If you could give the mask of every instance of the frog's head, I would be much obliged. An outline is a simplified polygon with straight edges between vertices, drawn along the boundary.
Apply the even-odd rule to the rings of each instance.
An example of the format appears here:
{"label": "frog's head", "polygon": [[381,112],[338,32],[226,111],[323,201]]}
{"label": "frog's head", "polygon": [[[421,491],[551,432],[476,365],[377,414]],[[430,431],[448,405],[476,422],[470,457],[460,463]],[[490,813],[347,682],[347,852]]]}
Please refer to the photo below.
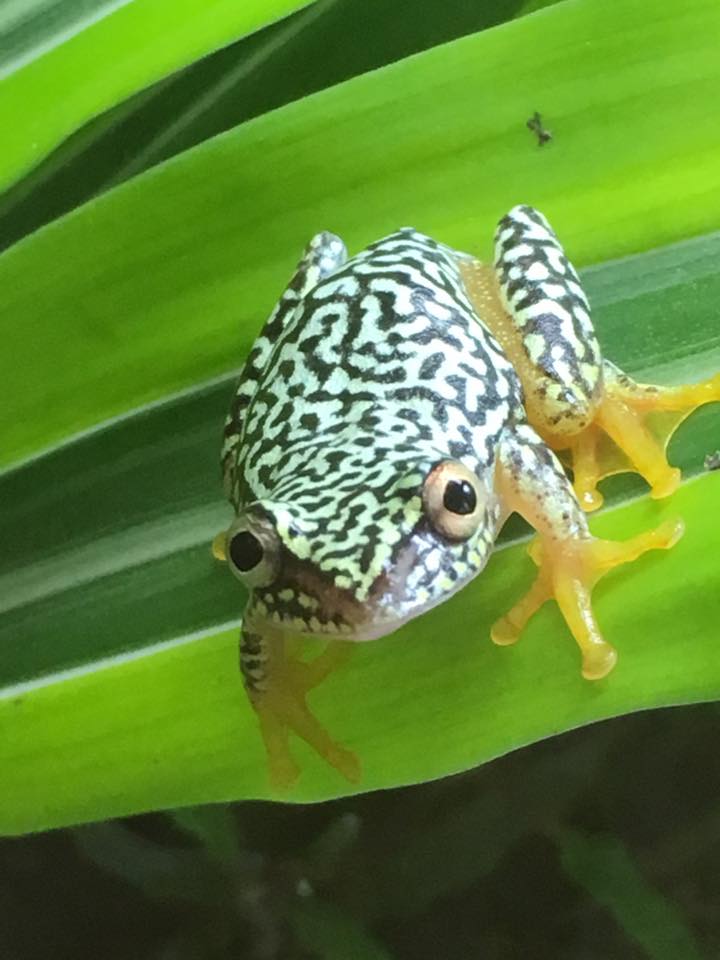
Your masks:
{"label": "frog's head", "polygon": [[306,468],[313,474],[297,475],[273,487],[272,494],[246,503],[221,541],[231,571],[249,588],[251,595],[245,614],[246,623],[271,623],[289,632],[342,635],[355,640],[372,639],[392,631],[411,618],[443,601],[484,568],[497,530],[500,508],[493,492],[492,468],[429,453],[422,457],[415,450],[374,463],[371,471],[359,464],[354,472],[323,471],[316,462]]}

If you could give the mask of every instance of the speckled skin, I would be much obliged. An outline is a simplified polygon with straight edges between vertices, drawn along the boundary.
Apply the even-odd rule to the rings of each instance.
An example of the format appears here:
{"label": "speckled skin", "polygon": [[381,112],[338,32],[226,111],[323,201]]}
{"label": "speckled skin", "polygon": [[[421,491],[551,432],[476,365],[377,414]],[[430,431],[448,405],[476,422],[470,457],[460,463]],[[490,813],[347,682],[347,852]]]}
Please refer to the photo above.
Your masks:
{"label": "speckled skin", "polygon": [[[348,261],[341,240],[329,233],[315,236],[248,358],[226,426],[223,462],[226,491],[242,523],[271,523],[282,541],[282,560],[274,582],[253,590],[244,616],[243,671],[251,688],[261,689],[266,680],[263,653],[264,623],[288,632],[339,635],[356,641],[381,636],[448,597],[483,569],[500,527],[511,508],[496,491],[495,476],[500,464],[518,494],[543,503],[544,523],[561,537],[588,537],[588,527],[559,462],[526,421],[521,383],[511,363],[470,302],[459,267],[467,257],[407,227],[369,247]],[[515,308],[533,359],[561,385],[548,391],[554,412],[593,392],[599,374],[589,366],[598,360],[584,296],[571,266],[531,209],[518,207],[501,222],[498,234],[498,271],[504,296]],[[435,464],[446,459],[460,460],[477,475],[486,494],[484,521],[469,540],[453,544],[435,532],[422,513],[422,483]],[[532,306],[537,287],[543,290],[543,315]],[[532,258],[537,276],[526,266]]]}
{"label": "speckled skin", "polygon": [[588,425],[602,393],[602,356],[590,315],[590,307],[576,271],[568,259],[546,219],[535,209],[518,206],[500,221],[495,236],[495,267],[503,306],[516,325],[526,356],[534,371],[533,382],[526,382],[527,398],[534,408],[542,410],[542,426],[552,434],[577,433]]}

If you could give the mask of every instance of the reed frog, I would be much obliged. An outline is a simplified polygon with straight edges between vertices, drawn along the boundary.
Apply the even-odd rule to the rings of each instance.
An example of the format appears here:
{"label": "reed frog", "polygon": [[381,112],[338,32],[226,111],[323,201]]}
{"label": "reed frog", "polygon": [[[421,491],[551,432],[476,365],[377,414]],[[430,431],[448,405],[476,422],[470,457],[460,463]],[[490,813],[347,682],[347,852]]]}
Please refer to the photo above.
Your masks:
{"label": "reed frog", "polygon": [[[378,638],[447,599],[483,570],[507,515],[519,511],[538,532],[529,552],[539,571],[532,588],[491,630],[496,644],[514,643],[535,610],[554,597],[581,651],[583,676],[596,680],[611,671],[617,655],[601,634],[591,606],[591,588],[605,572],[651,549],[671,547],[682,533],[680,522],[667,523],[621,544],[592,537],[584,512],[601,505],[596,483],[607,474],[631,468],[646,477],[653,496],[666,496],[676,488],[680,474],[666,463],[665,444],[674,426],[696,406],[720,398],[720,376],[694,386],[666,388],[637,384],[602,357],[580,280],[546,219],[530,206],[516,206],[497,225],[494,264],[483,263],[410,228],[401,229],[348,259],[344,243],[330,232],[315,235],[249,355],[226,422],[222,459],[225,489],[236,517],[213,547],[250,591],[242,626],[240,663],[249,698],[258,716],[274,785],[289,786],[299,773],[287,746],[290,731],[302,738],[351,781],[360,777],[356,755],[334,742],[307,706],[306,694],[328,675],[349,645],[335,643],[309,664],[286,656],[285,641],[298,633],[356,642]],[[662,436],[652,430],[648,411],[669,411]],[[555,452],[569,458],[574,474],[574,489]]]}

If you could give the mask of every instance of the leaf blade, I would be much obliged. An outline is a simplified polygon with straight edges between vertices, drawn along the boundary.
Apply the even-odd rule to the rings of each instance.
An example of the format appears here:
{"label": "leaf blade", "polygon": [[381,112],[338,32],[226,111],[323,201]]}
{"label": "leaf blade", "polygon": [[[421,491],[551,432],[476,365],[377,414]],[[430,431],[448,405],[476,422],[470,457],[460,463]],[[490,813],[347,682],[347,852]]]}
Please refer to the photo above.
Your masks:
{"label": "leaf blade", "polygon": [[[198,635],[106,662],[102,669],[74,672],[53,682],[6,688],[0,699],[0,762],[5,773],[0,803],[0,831],[18,833],[153,809],[242,798],[272,798],[306,803],[448,775],[561,731],[634,710],[720,698],[720,645],[708,641],[705,625],[720,623],[720,596],[713,559],[720,549],[720,523],[708,517],[707,504],[720,493],[720,475],[709,474],[684,485],[669,505],[638,501],[600,515],[592,524],[597,535],[616,537],[679,514],[687,520],[688,534],[670,553],[643,559],[598,589],[597,610],[607,636],[617,642],[621,661],[609,678],[592,685],[580,678],[578,657],[555,608],[537,614],[518,648],[499,650],[486,640],[492,619],[511,602],[530,571],[520,545],[496,553],[484,575],[451,600],[380,643],[360,645],[349,667],[332,677],[314,694],[313,707],[336,736],[361,753],[365,773],[361,787],[351,787],[300,743],[292,744],[304,772],[298,787],[280,799],[269,790],[263,748],[237,673],[237,629]],[[451,655],[438,659],[437,637],[453,637]]]}
{"label": "leaf blade", "polygon": [[[232,377],[144,411],[0,477],[0,527],[4,533],[5,554],[0,554],[0,687],[85,662],[87,658],[115,655],[236,619],[245,597],[235,580],[219,574],[207,547],[214,534],[228,524],[231,510],[222,497],[218,473],[219,430],[235,385]],[[580,274],[595,306],[594,317],[604,351],[630,373],[661,383],[691,381],[720,368],[720,334],[716,322],[716,305],[720,297],[720,233],[588,269]],[[671,443],[670,458],[688,477],[702,471],[704,458],[718,447],[716,406],[698,412]],[[643,494],[647,486],[638,478],[625,475],[605,484],[606,502],[615,503]],[[509,524],[502,537],[512,539],[522,532]]]}
{"label": "leaf blade", "polygon": [[[391,99],[393,77],[410,77],[402,107],[423,102],[423,75],[401,66],[363,87],[363,100],[342,87],[204,148],[35,237],[0,260],[15,308],[6,313],[9,344],[23,347],[6,371],[27,394],[11,393],[11,412],[36,410],[36,429],[21,437],[26,452],[113,409],[109,397],[123,409],[147,395],[147,378],[157,373],[157,396],[166,393],[179,369],[191,381],[214,370],[204,355],[235,343],[236,291],[247,290],[247,320],[239,337],[246,346],[293,243],[317,217],[334,210],[358,245],[420,194],[424,228],[474,251],[476,233],[516,201],[552,197],[578,249],[606,255],[711,223],[716,213],[681,170],[686,143],[651,141],[639,166],[614,160],[615,134],[588,181],[568,180],[556,166],[529,178],[540,155],[535,147],[514,166],[506,183],[481,198],[476,222],[468,216],[463,190],[447,204],[447,183],[435,182],[441,170],[457,188],[477,186],[477,169],[466,135],[471,100],[450,108],[448,138],[425,152],[421,119],[410,113],[402,150],[372,163],[370,204],[345,174],[362,170],[342,150],[361,141]],[[106,537],[110,553],[129,552],[133,541],[118,540],[123,520],[148,534],[137,564],[93,579],[98,554],[81,555],[75,584],[61,582],[43,598],[46,567],[3,628],[0,763],[9,774],[0,801],[0,829],[16,832],[138,810],[246,796],[268,796],[262,747],[236,671],[236,627],[219,632],[219,610],[238,611],[242,603],[225,572],[213,567],[205,543],[181,549],[188,531],[199,540],[214,514],[192,514],[195,508],[220,509],[215,476],[215,396],[208,395],[207,419],[166,421],[163,436],[179,428],[185,447],[153,451],[152,426],[141,450],[118,427],[92,437],[96,460],[82,464],[89,447],[76,448],[81,470],[69,478],[78,530],[63,534],[79,551]],[[500,551],[483,577],[452,600],[381,643],[362,646],[350,667],[317,691],[313,707],[333,731],[360,752],[367,768],[363,790],[441,776],[560,730],[631,710],[718,697],[718,644],[707,642],[719,615],[716,571],[718,475],[708,475],[685,485],[671,504],[629,503],[592,521],[601,535],[624,536],[681,512],[689,523],[688,537],[667,556],[646,558],[598,590],[598,616],[622,655],[613,677],[592,688],[578,677],[577,655],[555,610],[543,611],[517,650],[497,651],[484,641],[490,621],[514,600],[530,570],[518,547]],[[716,236],[656,256],[586,273],[596,303],[608,355],[635,368],[685,365],[693,372],[718,361]],[[48,481],[48,459],[39,459],[2,479],[38,482],[15,529],[15,547],[31,566],[57,543],[62,564],[63,528],[39,525],[37,519],[68,509],[69,500]],[[688,73],[688,39],[709,26],[707,3],[694,0],[681,22],[644,24],[663,50],[679,36],[680,61],[663,73],[686,95],[699,81]],[[208,234],[233,224],[225,209],[229,186],[263,184],[278,194],[244,210],[245,237],[190,237],[208,200]],[[184,197],[194,210],[176,235],[152,220],[111,247],[129,254],[120,262],[91,256],[91,240],[109,242],[133,213],[169,213]],[[293,800],[321,800],[347,791],[306,748],[296,745],[305,773]],[[581,0],[527,21],[560,17],[563,42],[597,26],[597,6]],[[431,54],[444,69],[452,62],[450,85],[475,63],[479,39]],[[233,180],[237,144],[258,144],[270,129],[272,150],[264,169],[246,168]],[[531,52],[537,35],[513,23],[489,47],[499,65],[506,50]],[[523,125],[504,140],[501,131],[486,165],[496,173],[526,144]],[[308,180],[317,130],[326,135],[329,196]],[[583,145],[598,142],[597,125],[572,131],[574,112],[567,107],[569,153],[561,155],[564,175]],[[184,608],[169,631],[171,566],[179,561]],[[687,176],[703,168],[716,142],[701,128]],[[53,659],[51,624],[60,622],[76,660]],[[617,290],[620,275],[645,285],[648,299],[624,303]],[[669,178],[676,187],[669,220],[658,225],[660,186]],[[127,496],[97,497],[117,460]],[[361,136],[348,125],[347,105],[368,107]],[[519,102],[516,88],[482,135],[516,115],[502,111]],[[577,55],[567,76],[578,70],[576,94],[594,65]],[[300,166],[274,183],[281,159],[299,151]],[[195,456],[203,462],[186,487],[174,482]],[[621,10],[641,30],[640,4],[624,0]],[[648,91],[659,92],[644,63],[632,61]],[[457,637],[450,656],[438,658],[438,637]],[[636,188],[651,156],[655,164],[647,193]],[[234,263],[243,252],[248,264],[240,285],[233,278]],[[690,445],[695,470],[710,432]],[[157,275],[164,272],[164,295],[156,311]],[[418,146],[417,163],[407,165],[407,144]],[[537,196],[517,196],[521,184],[530,182]],[[25,382],[31,360],[38,377],[29,388]],[[115,595],[126,604],[122,618],[110,602]],[[23,330],[13,330],[16,315],[32,321]],[[145,246],[139,259],[131,248],[140,235]],[[667,353],[681,323],[679,351]],[[679,279],[668,284],[666,275],[682,263]],[[439,156],[442,163],[426,172],[421,164]],[[174,516],[181,528],[179,535],[163,523]],[[201,250],[201,263],[189,263],[189,251]],[[615,203],[635,191],[629,209]],[[38,266],[56,270],[49,283]],[[72,271],[53,262],[65,254]],[[632,212],[630,229],[615,237]],[[637,220],[646,200],[651,214]],[[167,339],[171,322],[180,339]],[[189,182],[200,191],[187,199]]]}
{"label": "leaf blade", "polygon": [[291,0],[246,0],[240,13],[233,0],[214,0],[211,4],[194,0],[137,0],[110,6],[103,16],[80,21],[63,42],[47,42],[35,49],[35,58],[18,62],[16,69],[0,78],[0,94],[9,124],[5,131],[0,170],[0,191],[30,169],[79,126],[146,86],[203,55],[292,11],[302,5]]}
{"label": "leaf blade", "polygon": [[[720,217],[720,131],[706,105],[720,95],[720,64],[710,39],[720,27],[720,8],[709,0],[693,0],[679,11],[666,0],[649,24],[643,0],[621,0],[609,21],[594,0],[579,0],[424,53],[259,118],[144,175],[29,238],[0,257],[0,284],[7,293],[0,324],[7,348],[0,361],[8,399],[1,457],[6,464],[122,411],[225,372],[244,354],[309,236],[325,227],[342,233],[353,250],[408,221],[451,244],[482,254],[488,250],[495,221],[517,201],[531,202],[547,213],[577,263],[600,260],[714,229]],[[540,151],[525,126],[526,116],[540,106],[556,129],[552,149]],[[239,345],[237,316],[243,319]]]}

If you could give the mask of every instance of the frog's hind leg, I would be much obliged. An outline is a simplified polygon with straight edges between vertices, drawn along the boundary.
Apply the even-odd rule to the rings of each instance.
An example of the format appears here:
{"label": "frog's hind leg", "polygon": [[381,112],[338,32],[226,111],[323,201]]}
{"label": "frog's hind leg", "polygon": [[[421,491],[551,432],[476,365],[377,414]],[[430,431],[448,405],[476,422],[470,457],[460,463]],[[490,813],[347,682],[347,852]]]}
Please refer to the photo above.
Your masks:
{"label": "frog's hind leg", "polygon": [[495,237],[495,261],[493,267],[469,259],[459,262],[469,294],[480,317],[495,335],[520,377],[525,397],[525,408],[530,422],[540,433],[561,436],[575,435],[591,421],[599,393],[602,359],[590,316],[590,308],[577,274],[548,222],[539,212],[528,206],[516,206],[499,222]]}
{"label": "frog's hind leg", "polygon": [[615,650],[604,640],[595,618],[591,601],[592,589],[600,578],[616,566],[632,561],[649,549],[670,549],[683,533],[680,521],[667,522],[624,543],[596,539],[590,534],[585,517],[557,458],[530,426],[523,425],[502,440],[498,454],[496,487],[506,511],[518,511],[539,533],[531,545],[530,555],[539,569],[536,580],[525,597],[494,625],[491,635],[494,642],[503,645],[516,642],[529,619],[548,599],[555,598],[566,622],[581,650],[583,677],[598,680],[611,670],[616,660]]}
{"label": "frog's hind leg", "polygon": [[604,390],[595,415],[594,422],[584,436],[575,438],[570,446],[577,494],[583,503],[593,509],[601,503],[596,487],[599,480],[616,473],[636,470],[650,485],[652,498],[661,498],[672,494],[680,483],[680,471],[669,464],[666,455],[667,444],[678,427],[698,406],[720,400],[720,373],[694,385],[664,387],[636,382],[608,361],[604,361]]}
{"label": "frog's hind leg", "polygon": [[602,357],[590,315],[589,305],[577,274],[546,219],[531,207],[517,206],[501,220],[496,231],[494,268],[467,257],[459,261],[468,292],[480,317],[497,337],[521,379],[528,421],[554,450],[561,451],[573,471],[575,492],[584,510],[596,510],[603,502],[596,485],[606,476],[627,471],[637,471],[649,482],[653,498],[669,496],[680,482],[680,472],[669,465],[665,452],[670,437],[682,421],[699,405],[720,399],[720,374],[696,385],[668,388],[636,383]]}
{"label": "frog's hind leg", "polygon": [[271,784],[278,789],[286,789],[293,785],[299,774],[299,769],[289,750],[289,733],[294,733],[304,740],[349,781],[358,782],[360,778],[360,764],[355,754],[333,741],[309,709],[305,696],[348,658],[351,647],[350,643],[331,642],[323,653],[308,663],[288,658],[285,637],[278,631],[254,632],[243,628],[240,652],[240,664],[249,698],[257,715],[268,758]]}
{"label": "frog's hind leg", "polygon": [[292,318],[298,305],[311,289],[342,266],[347,258],[347,251],[341,239],[330,232],[321,232],[314,236],[306,248],[286,288],[257,338],[241,372],[238,384],[225,423],[221,462],[226,496],[235,503],[238,498],[238,492],[235,488],[236,460],[242,439],[246,411],[270,356],[282,333]]}

